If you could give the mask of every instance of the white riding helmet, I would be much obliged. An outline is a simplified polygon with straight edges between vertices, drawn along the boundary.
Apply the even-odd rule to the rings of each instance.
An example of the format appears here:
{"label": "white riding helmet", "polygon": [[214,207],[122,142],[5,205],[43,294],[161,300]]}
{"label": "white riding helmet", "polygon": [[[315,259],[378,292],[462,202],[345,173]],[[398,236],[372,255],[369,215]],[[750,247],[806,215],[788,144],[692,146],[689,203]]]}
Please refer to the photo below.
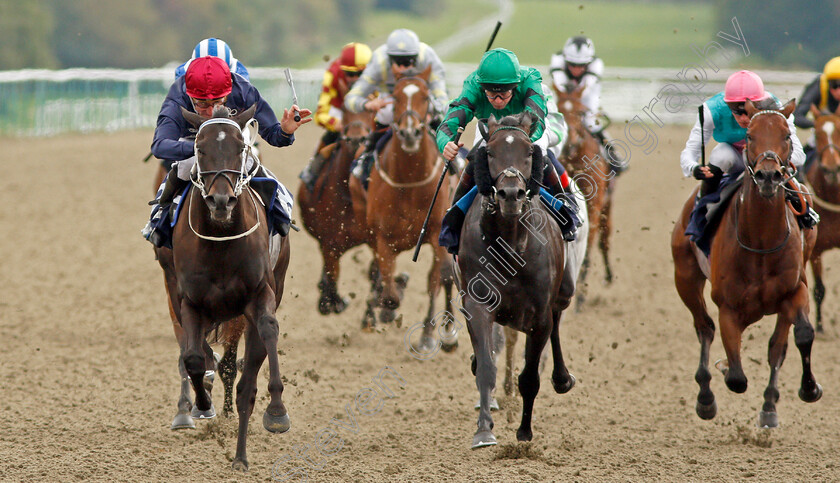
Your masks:
{"label": "white riding helmet", "polygon": [[584,65],[593,62],[595,55],[595,50],[592,41],[588,38],[584,36],[576,36],[568,39],[565,44],[562,51],[564,58],[567,63]]}
{"label": "white riding helmet", "polygon": [[390,56],[416,56],[419,54],[420,46],[419,38],[413,30],[405,29],[396,29],[388,37],[386,44],[386,54]]}

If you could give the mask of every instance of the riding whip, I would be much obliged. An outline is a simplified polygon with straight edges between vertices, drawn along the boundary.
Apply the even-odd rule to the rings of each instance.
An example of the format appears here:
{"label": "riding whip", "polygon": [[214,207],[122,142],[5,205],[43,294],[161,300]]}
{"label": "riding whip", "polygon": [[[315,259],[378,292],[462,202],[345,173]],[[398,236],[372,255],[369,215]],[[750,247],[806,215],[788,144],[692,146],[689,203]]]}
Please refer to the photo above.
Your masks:
{"label": "riding whip", "polygon": [[[284,72],[286,80],[289,85],[292,92],[293,98],[293,104],[297,105],[298,101],[294,85],[292,79],[290,69],[286,68]],[[294,111],[294,118],[295,122],[299,122],[301,118],[299,112],[296,108]]]}
{"label": "riding whip", "polygon": [[705,150],[704,127],[704,106],[701,102],[701,104],[698,108],[698,112],[700,125],[701,137],[701,166],[705,167]]}
{"label": "riding whip", "polygon": [[[428,225],[432,211],[436,201],[437,196],[446,175],[449,169],[451,161],[447,160],[438,183],[431,203],[419,235],[418,239],[412,259],[413,263],[417,261],[418,256]],[[453,140],[453,142],[457,145],[464,130],[464,127],[459,127]]]}
{"label": "riding whip", "polygon": [[501,26],[502,22],[501,21],[497,21],[497,23],[491,36],[487,46],[485,50],[485,52],[489,51]]}

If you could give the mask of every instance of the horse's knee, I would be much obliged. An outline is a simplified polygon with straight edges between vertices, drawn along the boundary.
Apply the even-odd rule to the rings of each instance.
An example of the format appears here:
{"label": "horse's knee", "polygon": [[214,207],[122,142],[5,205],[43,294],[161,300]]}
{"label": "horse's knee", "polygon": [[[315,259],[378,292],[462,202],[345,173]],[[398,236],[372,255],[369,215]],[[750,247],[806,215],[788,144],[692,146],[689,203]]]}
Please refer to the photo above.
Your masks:
{"label": "horse's knee", "polygon": [[197,353],[193,352],[184,356],[184,365],[187,372],[191,377],[203,376],[205,369],[205,364],[204,357]]}
{"label": "horse's knee", "polygon": [[275,317],[269,314],[266,314],[258,319],[257,326],[261,339],[266,340],[277,338],[279,333],[279,326]]}

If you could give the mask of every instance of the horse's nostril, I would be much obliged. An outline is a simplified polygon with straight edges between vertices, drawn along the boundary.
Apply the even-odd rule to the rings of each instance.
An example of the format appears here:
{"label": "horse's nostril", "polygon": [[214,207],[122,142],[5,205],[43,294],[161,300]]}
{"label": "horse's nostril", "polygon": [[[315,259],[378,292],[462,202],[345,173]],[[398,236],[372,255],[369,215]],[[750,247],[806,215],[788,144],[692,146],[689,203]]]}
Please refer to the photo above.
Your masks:
{"label": "horse's nostril", "polygon": [[782,180],[782,175],[780,172],[776,171],[775,171],[772,176],[772,181],[775,183],[780,183]]}
{"label": "horse's nostril", "polygon": [[502,189],[497,192],[497,196],[501,199],[503,200],[506,199],[506,190]]}
{"label": "horse's nostril", "polygon": [[524,189],[519,189],[517,192],[517,200],[522,200],[525,198],[526,192]]}

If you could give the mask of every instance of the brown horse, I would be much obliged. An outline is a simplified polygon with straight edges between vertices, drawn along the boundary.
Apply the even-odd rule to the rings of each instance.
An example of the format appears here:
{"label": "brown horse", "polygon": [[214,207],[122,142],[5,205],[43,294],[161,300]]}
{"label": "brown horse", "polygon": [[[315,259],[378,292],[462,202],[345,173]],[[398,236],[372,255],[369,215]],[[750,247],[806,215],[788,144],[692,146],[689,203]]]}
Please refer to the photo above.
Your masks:
{"label": "brown horse", "polygon": [[582,88],[575,89],[570,93],[561,92],[556,90],[558,111],[563,114],[568,126],[568,137],[561,154],[561,159],[582,192],[586,201],[590,225],[587,250],[580,276],[580,285],[576,298],[578,309],[584,303],[586,294],[585,281],[588,273],[590,246],[598,234],[599,247],[603,258],[606,282],[611,284],[613,277],[609,257],[609,239],[612,229],[611,217],[612,197],[616,174],[602,154],[599,142],[588,130],[584,123],[584,116],[588,110],[581,100]]}
{"label": "brown horse", "polygon": [[769,314],[777,314],[776,326],[769,343],[768,360],[771,372],[759,418],[759,427],[775,427],[779,424],[775,406],[779,398],[778,375],[786,353],[789,327],[794,324],[795,342],[802,358],[802,375],[799,397],[806,402],[818,401],[823,391],[811,372],[811,349],[815,332],[809,320],[809,301],[805,264],[816,238],[814,230],[801,231],[785,197],[784,185],[792,174],[790,163],[792,148],[787,118],[795,107],[792,100],[780,110],[757,110],[751,101],[746,101],[746,110],[751,119],[747,129],[745,153],[746,169],[743,183],[725,210],[711,245],[710,259],[705,257],[684,233],[695,201],[695,192],[690,196],[674,229],[671,243],[675,269],[675,284],[680,297],[692,314],[697,335],[701,345],[700,362],[694,378],[700,387],[695,410],[701,419],[713,419],[718,409],[710,385],[711,375],[708,368],[710,346],[714,336],[715,324],[706,311],[704,289],[706,279],[711,280],[711,297],[718,307],[721,336],[727,359],[716,364],[724,373],[727,387],[735,393],[744,393],[748,386],[740,359],[741,337],[745,328]]}
{"label": "brown horse", "polygon": [[[375,325],[374,306],[383,306],[380,320],[391,321],[401,300],[404,283],[394,278],[396,257],[401,252],[414,248],[436,186],[444,166],[427,124],[431,104],[428,82],[432,67],[428,68],[417,76],[404,77],[398,80],[394,89],[394,123],[391,127],[394,134],[383,149],[370,176],[369,187],[366,195],[357,177],[351,177],[350,185],[357,221],[368,229],[368,244],[373,248],[382,291],[377,295],[374,290],[368,300],[368,307],[362,323],[363,329],[370,329]],[[442,219],[449,201],[449,184],[444,184],[432,210],[427,232],[423,242],[431,245],[434,252],[433,262],[428,277],[427,293],[429,298],[429,308],[424,323],[424,345],[431,346],[432,319],[434,315],[435,300],[443,283],[445,290],[447,311],[451,312],[450,296],[453,280],[450,275],[452,264],[444,249],[437,244]]]}
{"label": "brown horse", "polygon": [[318,309],[321,314],[340,313],[347,307],[347,300],[338,294],[337,283],[340,272],[339,258],[348,250],[367,241],[367,230],[364,224],[357,222],[353,209],[348,183],[351,163],[372,129],[373,115],[369,112],[354,114],[345,110],[343,116],[343,127],[337,142],[323,149],[315,155],[322,156],[327,160],[311,193],[302,182],[298,191],[298,198],[304,227],[319,243],[323,261],[322,275],[318,285],[320,293]]}
{"label": "brown horse", "polygon": [[486,151],[480,149],[474,162],[476,183],[480,194],[467,213],[463,227],[458,261],[460,286],[464,294],[463,307],[475,356],[471,365],[480,395],[478,428],[473,438],[472,449],[496,444],[490,410],[491,398],[496,379],[496,368],[493,354],[494,338],[492,334],[494,322],[527,333],[525,365],[518,381],[523,401],[522,419],[516,439],[529,442],[532,438],[531,422],[534,400],[540,388],[539,358],[550,338],[554,363],[552,383],[556,392],[565,394],[574,386],[575,380],[564,364],[559,339],[559,324],[562,313],[569,305],[575,289],[575,273],[566,269],[565,245],[559,227],[539,201],[538,192],[544,165],[542,153],[531,145],[530,132],[534,119],[528,112],[497,121],[492,115],[482,135],[487,142]]}
{"label": "brown horse", "polygon": [[[212,392],[216,371],[222,379],[224,390],[223,414],[228,417],[233,411],[233,387],[237,373],[237,360],[238,344],[247,324],[245,317],[241,316],[226,323],[220,330],[208,335],[209,340],[205,347],[205,366],[216,368],[206,371],[204,384],[207,391]],[[176,415],[171,425],[172,430],[196,428],[194,418],[206,419],[215,417],[215,411],[199,411],[192,403],[190,380],[179,356],[179,373],[181,377],[181,386]],[[184,346],[184,331],[172,306],[169,286],[165,284],[167,295],[167,303],[174,332],[180,348]],[[156,258],[163,269],[165,278],[167,270],[173,270],[172,250],[165,247],[159,247],[154,249]],[[155,191],[159,190],[170,169],[170,163],[162,161],[155,175]],[[223,345],[225,355],[220,358],[210,347],[209,342],[217,342]]]}
{"label": "brown horse", "polygon": [[233,468],[244,472],[248,467],[246,448],[248,422],[254,406],[258,371],[264,360],[268,357],[270,402],[263,416],[263,425],[269,431],[281,433],[290,429],[289,417],[281,398],[283,389],[277,353],[278,323],[274,314],[281,300],[289,258],[288,238],[276,236],[270,241],[266,211],[248,184],[251,174],[242,166],[250,148],[244,141],[242,129],[254,115],[253,107],[229,119],[229,111],[222,107],[215,109],[213,118],[208,119],[182,109],[185,119],[198,128],[195,144],[197,161],[192,176],[193,185],[186,196],[179,220],[174,228],[170,264],[162,263],[171,307],[183,330],[180,362],[189,378],[196,395],[195,406],[202,412],[212,411],[212,402],[204,387],[204,378],[207,367],[206,335],[216,327],[243,315],[247,320],[245,358],[241,377],[237,387],[237,408],[239,416],[239,430]]}
{"label": "brown horse", "polygon": [[822,319],[822,305],[825,295],[825,287],[822,277],[822,252],[840,246],[840,146],[840,108],[833,114],[822,112],[813,105],[811,109],[815,119],[814,129],[816,137],[816,162],[811,165],[806,175],[809,190],[813,198],[814,208],[821,217],[816,241],[810,259],[814,282],[813,292],[816,305],[816,332],[823,332]]}

